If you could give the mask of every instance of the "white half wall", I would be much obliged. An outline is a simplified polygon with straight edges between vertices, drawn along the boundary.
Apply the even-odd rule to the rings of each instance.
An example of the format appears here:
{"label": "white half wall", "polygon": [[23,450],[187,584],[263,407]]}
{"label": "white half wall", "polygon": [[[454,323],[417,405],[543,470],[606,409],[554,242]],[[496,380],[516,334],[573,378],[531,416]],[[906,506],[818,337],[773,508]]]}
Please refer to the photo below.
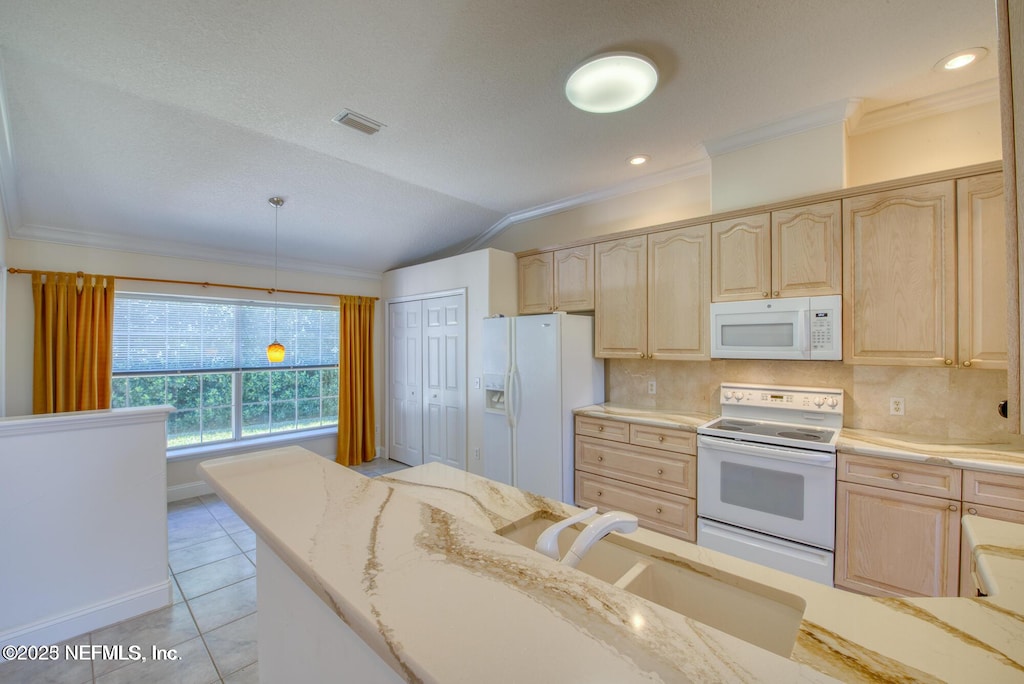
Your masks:
{"label": "white half wall", "polygon": [[166,421],[170,406],[79,412],[0,419],[0,539],[4,540],[0,563],[0,644],[27,645],[52,644],[170,604],[166,501]]}
{"label": "white half wall", "polygon": [[[384,301],[401,298],[416,297],[465,288],[466,293],[467,381],[467,433],[466,438],[468,471],[479,474],[483,473],[483,462],[477,455],[482,449],[482,435],[484,392],[474,387],[474,378],[482,377],[482,354],[481,343],[483,318],[497,314],[512,316],[517,312],[517,262],[514,254],[493,249],[483,249],[465,254],[386,272],[383,278],[382,297]],[[387,445],[387,436],[382,428],[380,440]],[[387,416],[382,416],[377,421],[387,427]]]}

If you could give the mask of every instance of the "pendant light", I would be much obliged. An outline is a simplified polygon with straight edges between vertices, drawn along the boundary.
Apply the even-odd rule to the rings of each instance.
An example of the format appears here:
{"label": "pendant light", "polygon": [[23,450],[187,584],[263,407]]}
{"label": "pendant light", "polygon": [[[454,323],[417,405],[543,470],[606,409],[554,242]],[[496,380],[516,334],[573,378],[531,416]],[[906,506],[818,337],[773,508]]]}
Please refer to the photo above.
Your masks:
{"label": "pendant light", "polygon": [[274,253],[274,286],[273,290],[274,298],[274,324],[273,328],[274,340],[267,348],[267,357],[269,362],[274,363],[279,363],[283,361],[285,356],[285,346],[278,341],[276,336],[278,317],[277,297],[278,283],[278,212],[280,208],[284,204],[285,200],[280,197],[272,197],[267,200],[275,209],[275,230]]}

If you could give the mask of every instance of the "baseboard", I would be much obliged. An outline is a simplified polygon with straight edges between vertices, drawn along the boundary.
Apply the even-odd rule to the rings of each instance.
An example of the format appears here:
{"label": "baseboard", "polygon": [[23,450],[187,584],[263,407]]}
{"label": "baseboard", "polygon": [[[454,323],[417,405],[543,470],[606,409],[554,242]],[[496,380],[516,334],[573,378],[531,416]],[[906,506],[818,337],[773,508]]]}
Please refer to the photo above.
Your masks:
{"label": "baseboard", "polygon": [[212,489],[205,481],[199,481],[177,485],[167,487],[167,501],[168,503],[213,493]]}
{"label": "baseboard", "polygon": [[[171,588],[169,579],[155,585],[94,605],[0,634],[0,645],[52,645],[80,635],[88,633],[166,606],[171,604]],[[0,663],[4,660],[0,655]]]}

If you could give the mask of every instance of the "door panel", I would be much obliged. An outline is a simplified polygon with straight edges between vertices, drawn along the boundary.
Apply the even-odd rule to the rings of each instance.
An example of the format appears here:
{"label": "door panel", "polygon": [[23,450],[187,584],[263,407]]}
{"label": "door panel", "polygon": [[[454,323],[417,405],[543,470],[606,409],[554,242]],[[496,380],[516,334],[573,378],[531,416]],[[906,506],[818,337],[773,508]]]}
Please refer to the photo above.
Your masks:
{"label": "door panel", "polygon": [[422,446],[422,401],[421,396],[422,374],[421,329],[420,325],[421,301],[393,303],[389,305],[390,319],[390,337],[391,383],[389,401],[391,406],[389,458],[410,465],[419,465],[423,463]]}
{"label": "door panel", "polygon": [[425,449],[424,458],[426,462],[437,461],[462,469],[466,468],[465,438],[465,323],[463,294],[424,300],[424,348],[423,367],[424,373],[423,412],[426,419],[423,428]]}

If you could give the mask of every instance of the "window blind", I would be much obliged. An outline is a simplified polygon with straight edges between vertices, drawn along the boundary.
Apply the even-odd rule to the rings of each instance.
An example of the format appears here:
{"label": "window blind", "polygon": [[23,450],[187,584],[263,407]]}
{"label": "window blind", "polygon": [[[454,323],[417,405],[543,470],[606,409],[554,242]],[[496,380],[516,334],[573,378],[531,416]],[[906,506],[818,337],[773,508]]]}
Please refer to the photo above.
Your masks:
{"label": "window blind", "polygon": [[[266,368],[282,369],[337,365],[339,345],[339,313],[338,308],[167,296],[118,293],[115,297],[113,347],[113,373],[159,373],[195,371],[231,371]],[[266,357],[266,348],[275,338],[287,347],[284,363],[271,364]]]}

